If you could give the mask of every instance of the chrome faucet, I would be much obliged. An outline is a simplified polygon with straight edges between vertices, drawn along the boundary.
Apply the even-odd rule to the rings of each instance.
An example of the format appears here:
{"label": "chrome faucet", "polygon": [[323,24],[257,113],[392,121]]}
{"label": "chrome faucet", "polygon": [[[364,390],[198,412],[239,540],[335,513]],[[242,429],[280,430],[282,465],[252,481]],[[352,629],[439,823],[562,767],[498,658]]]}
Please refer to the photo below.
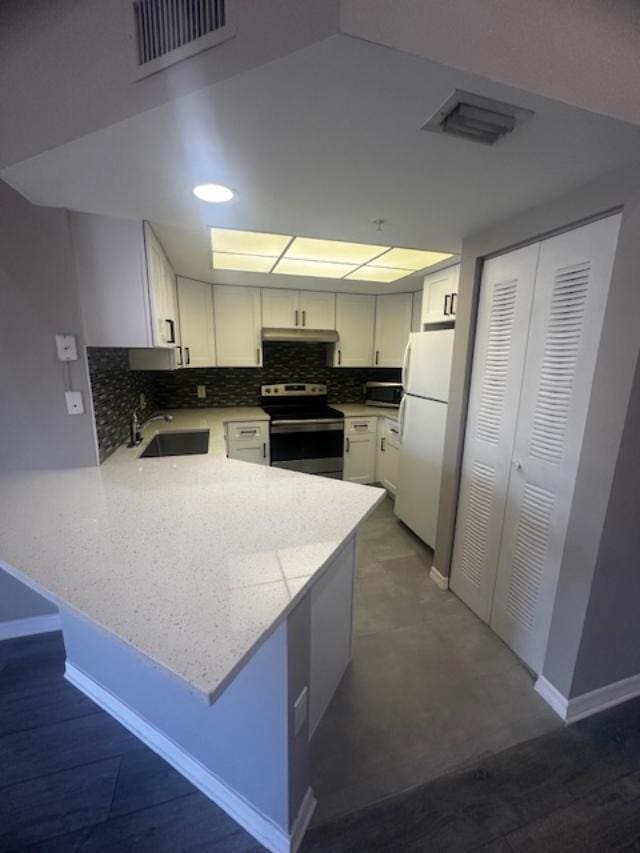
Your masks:
{"label": "chrome faucet", "polygon": [[140,423],[137,410],[133,410],[130,420],[130,441],[127,447],[137,447],[142,441],[142,433],[149,423],[158,420],[163,420],[167,422],[173,422],[173,415],[168,415],[158,414],[150,417],[142,423]]}

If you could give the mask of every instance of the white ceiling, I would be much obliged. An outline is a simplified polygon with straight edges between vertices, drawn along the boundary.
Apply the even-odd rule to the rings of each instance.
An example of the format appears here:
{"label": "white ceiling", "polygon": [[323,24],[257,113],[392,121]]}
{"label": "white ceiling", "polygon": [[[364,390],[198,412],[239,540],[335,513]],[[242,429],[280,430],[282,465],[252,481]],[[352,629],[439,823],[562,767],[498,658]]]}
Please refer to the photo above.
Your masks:
{"label": "white ceiling", "polygon": [[[214,273],[209,264],[207,225],[213,225],[458,252],[463,238],[601,174],[639,159],[640,128],[528,94],[402,52],[338,35],[286,57],[164,105],[5,169],[1,176],[35,203],[152,221],[178,274],[203,280],[275,286],[337,287],[335,281],[223,272]],[[509,101],[536,111],[533,118],[493,148],[461,140],[423,132],[419,128],[456,87]],[[208,181],[224,182],[238,192],[238,200],[223,206],[204,205],[191,195],[192,185]],[[379,292],[415,289],[420,281],[405,279],[392,284],[348,288]],[[388,220],[381,235],[371,221],[379,217]]]}

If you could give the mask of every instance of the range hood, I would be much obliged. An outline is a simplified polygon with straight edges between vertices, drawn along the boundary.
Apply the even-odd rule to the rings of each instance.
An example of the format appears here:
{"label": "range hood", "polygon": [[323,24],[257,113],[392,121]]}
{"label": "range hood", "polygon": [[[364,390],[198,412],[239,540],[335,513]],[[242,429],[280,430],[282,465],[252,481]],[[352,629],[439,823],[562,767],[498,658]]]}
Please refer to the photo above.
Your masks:
{"label": "range hood", "polygon": [[269,327],[263,327],[262,332],[262,341],[283,342],[318,343],[336,343],[339,339],[338,333],[334,330],[328,329],[288,328]]}

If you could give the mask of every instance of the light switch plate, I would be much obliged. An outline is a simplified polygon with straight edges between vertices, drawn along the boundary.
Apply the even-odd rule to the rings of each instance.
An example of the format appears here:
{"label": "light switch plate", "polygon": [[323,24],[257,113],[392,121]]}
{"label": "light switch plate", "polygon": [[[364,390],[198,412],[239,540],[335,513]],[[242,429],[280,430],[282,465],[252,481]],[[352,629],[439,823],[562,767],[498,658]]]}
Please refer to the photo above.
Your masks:
{"label": "light switch plate", "polygon": [[65,394],[66,405],[68,414],[73,415],[78,415],[84,413],[83,393],[79,391],[66,391]]}
{"label": "light switch plate", "polygon": [[144,393],[140,393],[139,398],[139,408],[143,410],[146,406],[146,398]]}
{"label": "light switch plate", "polygon": [[75,336],[71,335],[56,335],[55,337],[57,354],[60,361],[74,361],[78,359],[77,348]]}
{"label": "light switch plate", "polygon": [[207,394],[205,385],[198,385],[197,388],[197,397],[201,399],[202,399],[206,398]]}
{"label": "light switch plate", "polygon": [[305,686],[294,703],[294,735],[297,735],[302,728],[307,718],[308,700],[308,688]]}

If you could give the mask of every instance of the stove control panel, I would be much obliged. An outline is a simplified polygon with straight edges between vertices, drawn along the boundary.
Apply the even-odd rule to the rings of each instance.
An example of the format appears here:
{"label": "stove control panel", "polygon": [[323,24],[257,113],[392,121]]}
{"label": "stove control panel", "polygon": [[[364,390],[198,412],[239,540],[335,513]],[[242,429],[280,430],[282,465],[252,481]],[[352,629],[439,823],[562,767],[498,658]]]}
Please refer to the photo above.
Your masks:
{"label": "stove control panel", "polygon": [[326,396],[327,392],[327,386],[322,384],[302,383],[290,383],[286,384],[279,384],[265,385],[261,386],[261,394],[263,397],[276,396],[282,397],[291,396]]}

